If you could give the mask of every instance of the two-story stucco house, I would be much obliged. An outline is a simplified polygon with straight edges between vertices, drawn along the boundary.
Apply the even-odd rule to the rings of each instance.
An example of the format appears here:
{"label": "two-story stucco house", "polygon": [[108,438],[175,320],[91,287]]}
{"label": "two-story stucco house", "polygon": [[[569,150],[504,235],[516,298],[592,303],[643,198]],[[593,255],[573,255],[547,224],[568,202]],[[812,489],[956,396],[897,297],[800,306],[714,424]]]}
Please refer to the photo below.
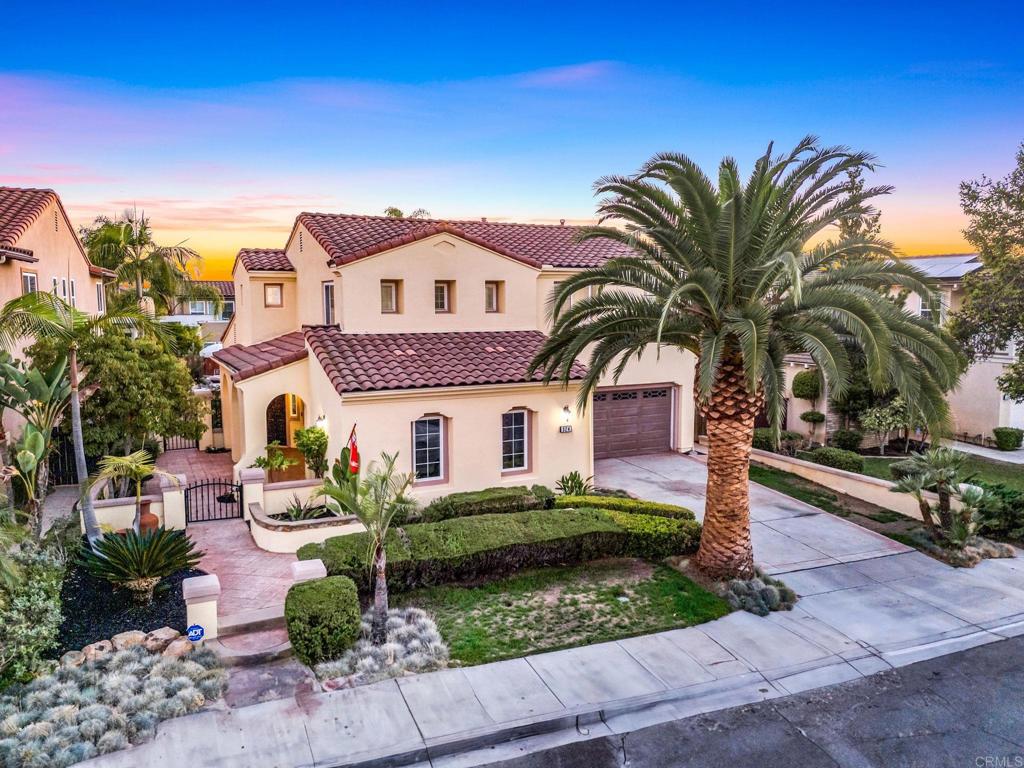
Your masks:
{"label": "two-story stucco house", "polygon": [[197,280],[192,284],[218,292],[221,300],[219,309],[214,301],[182,297],[172,314],[160,316],[161,322],[177,323],[187,326],[197,327],[204,342],[219,342],[234,311],[234,282],[226,280]]}
{"label": "two-story stucco house", "polygon": [[[112,278],[114,274],[91,264],[56,192],[46,189],[0,187],[0,304],[34,291],[52,291],[70,304],[86,312],[96,313],[105,311],[104,277]],[[20,420],[9,410],[4,416],[4,427],[15,434],[20,428]],[[17,357],[26,344],[22,343],[14,352]]]}
{"label": "two-story stucco house", "polygon": [[576,242],[576,227],[469,221],[449,221],[303,213],[297,218],[284,249],[244,249],[234,264],[235,313],[223,336],[224,349],[214,354],[221,368],[224,431],[237,471],[250,466],[272,440],[291,446],[296,428],[320,423],[330,432],[329,456],[337,456],[355,425],[363,457],[399,451],[401,469],[417,473],[416,492],[422,497],[503,484],[552,483],[572,469],[590,475],[595,458],[692,448],[694,358],[672,349],[631,362],[617,384],[605,380],[584,413],[576,410],[578,383],[545,385],[526,371],[549,326],[547,302],[555,286],[571,274],[623,253],[622,246],[606,241]]}

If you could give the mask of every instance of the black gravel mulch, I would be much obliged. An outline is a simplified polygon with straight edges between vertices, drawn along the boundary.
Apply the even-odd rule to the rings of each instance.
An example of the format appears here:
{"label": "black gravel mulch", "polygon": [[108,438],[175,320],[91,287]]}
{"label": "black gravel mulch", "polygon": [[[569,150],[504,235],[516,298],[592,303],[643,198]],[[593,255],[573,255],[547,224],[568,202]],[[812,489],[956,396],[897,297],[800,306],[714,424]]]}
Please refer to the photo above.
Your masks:
{"label": "black gravel mulch", "polygon": [[134,602],[127,590],[114,588],[109,582],[92,576],[79,566],[71,564],[64,579],[61,592],[61,600],[64,617],[59,633],[57,650],[53,653],[55,658],[70,650],[77,650],[89,644],[128,630],[151,631],[166,626],[183,632],[186,628],[186,609],[181,589],[181,581],[186,578],[206,574],[201,570],[183,570],[165,578],[158,584],[151,605],[140,605]]}

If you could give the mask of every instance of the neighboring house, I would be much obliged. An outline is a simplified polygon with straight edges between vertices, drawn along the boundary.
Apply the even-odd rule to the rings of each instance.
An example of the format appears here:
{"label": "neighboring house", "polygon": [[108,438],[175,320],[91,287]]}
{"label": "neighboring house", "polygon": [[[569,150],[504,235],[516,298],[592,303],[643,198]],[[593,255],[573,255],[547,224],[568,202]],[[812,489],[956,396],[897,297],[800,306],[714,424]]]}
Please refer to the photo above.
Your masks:
{"label": "neighboring house", "polygon": [[[997,379],[1015,356],[1012,349],[986,359],[975,362],[964,375],[958,388],[949,394],[948,401],[951,409],[955,434],[973,442],[981,442],[992,438],[992,429],[1001,426],[1024,427],[1024,404],[1013,403],[997,387]],[[950,313],[959,309],[964,298],[963,281],[966,276],[984,267],[977,253],[904,257],[933,281],[940,297],[939,322],[944,322]],[[786,428],[805,433],[808,427],[799,418],[800,413],[811,409],[811,403],[790,397]],[[795,374],[814,365],[809,355],[787,356],[787,389]],[[931,311],[917,294],[906,296],[905,306],[911,313],[931,317]],[[818,409],[827,413],[830,431],[839,425],[835,415],[827,412],[827,397],[818,401]]]}
{"label": "neighboring house", "polygon": [[211,288],[219,292],[222,298],[222,305],[220,311],[216,310],[215,302],[207,300],[190,300],[182,298],[175,314],[163,316],[159,319],[163,322],[173,322],[188,326],[195,326],[199,328],[200,334],[204,342],[219,341],[234,313],[235,298],[233,282],[228,280],[196,280],[193,284]]}
{"label": "neighboring house", "polygon": [[236,310],[222,338],[225,348],[213,354],[220,364],[224,433],[238,471],[252,464],[272,440],[291,446],[296,427],[323,424],[330,434],[329,456],[337,456],[355,425],[363,459],[398,450],[402,470],[417,472],[416,494],[423,497],[504,484],[552,483],[572,469],[590,475],[596,458],[692,448],[694,357],[669,349],[630,363],[616,387],[606,378],[582,416],[576,409],[582,366],[575,369],[569,386],[545,385],[525,371],[548,331],[547,302],[555,286],[573,273],[629,251],[609,241],[576,242],[576,227],[303,213],[298,217],[284,249],[244,249],[237,256],[233,270]]}
{"label": "neighboring house", "polygon": [[[96,313],[105,311],[104,277],[112,278],[114,274],[91,263],[56,193],[48,189],[0,187],[0,304],[33,291],[52,291],[70,304],[86,312]],[[7,411],[4,415],[4,428],[18,432],[21,421],[12,413]],[[23,342],[13,352],[18,357],[28,342]]]}

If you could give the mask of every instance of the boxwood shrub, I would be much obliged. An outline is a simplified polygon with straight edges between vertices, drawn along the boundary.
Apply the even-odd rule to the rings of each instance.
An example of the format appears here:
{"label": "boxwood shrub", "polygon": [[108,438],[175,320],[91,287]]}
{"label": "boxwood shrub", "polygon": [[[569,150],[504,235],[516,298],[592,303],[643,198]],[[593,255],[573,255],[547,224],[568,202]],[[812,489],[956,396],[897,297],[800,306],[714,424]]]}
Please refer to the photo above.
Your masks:
{"label": "boxwood shrub", "polygon": [[422,522],[436,522],[452,518],[501,513],[510,513],[543,508],[547,499],[553,497],[553,492],[542,486],[535,486],[531,489],[525,486],[490,487],[480,491],[455,493],[436,499],[423,509],[420,518]]}
{"label": "boxwood shrub", "polygon": [[831,446],[844,450],[851,451],[856,451],[861,445],[863,439],[863,435],[860,431],[845,429],[834,430],[829,439]]}
{"label": "boxwood shrub", "polygon": [[326,578],[294,584],[288,591],[285,602],[284,613],[288,636],[297,657],[304,663],[310,666],[339,657],[354,644],[360,633],[361,621],[359,601],[356,585],[350,578],[340,575],[333,575]]}
{"label": "boxwood shrub", "polygon": [[996,446],[999,450],[1006,451],[1014,450],[1021,447],[1024,440],[1024,430],[1010,427],[997,427],[992,430],[996,442]]}
{"label": "boxwood shrub", "polygon": [[[389,588],[397,591],[483,577],[503,576],[527,567],[577,563],[608,556],[627,556],[657,558],[694,551],[699,543],[701,525],[694,520],[634,514],[620,511],[583,508],[577,509],[536,510],[514,513],[483,515],[410,525],[400,531],[391,529],[386,540]],[[329,574],[349,576],[363,593],[370,589],[370,574],[366,564],[367,540],[365,532],[330,538],[321,544],[307,544],[298,550],[299,559],[322,559]]]}
{"label": "boxwood shrub", "polygon": [[585,507],[626,512],[645,515],[694,520],[696,515],[690,510],[683,507],[664,503],[628,498],[604,496],[562,496],[555,499],[555,508],[580,508]]}
{"label": "boxwood shrub", "polygon": [[839,469],[863,474],[864,468],[864,457],[854,452],[830,447],[822,447],[811,451],[809,455],[810,461],[823,465]]}
{"label": "boxwood shrub", "polygon": [[772,452],[777,452],[792,456],[800,444],[804,442],[804,436],[798,432],[786,430],[781,430],[778,451],[774,445],[772,439],[772,430],[768,428],[755,428],[754,433],[752,447],[756,449]]}

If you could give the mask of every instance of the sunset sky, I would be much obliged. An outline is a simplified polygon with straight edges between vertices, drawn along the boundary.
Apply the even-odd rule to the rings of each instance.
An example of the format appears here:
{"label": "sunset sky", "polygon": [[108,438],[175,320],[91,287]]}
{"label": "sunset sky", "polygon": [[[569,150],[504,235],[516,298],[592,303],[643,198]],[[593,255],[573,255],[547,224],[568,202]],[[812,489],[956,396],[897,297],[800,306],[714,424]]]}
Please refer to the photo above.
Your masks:
{"label": "sunset sky", "polygon": [[586,220],[594,214],[593,181],[604,174],[632,171],[655,151],[685,151],[710,170],[723,155],[734,155],[746,170],[771,139],[786,149],[806,133],[877,154],[881,164],[872,182],[896,185],[895,193],[880,201],[884,234],[907,254],[965,251],[957,187],[962,179],[1005,175],[1024,136],[1024,14],[1019,3],[735,4],[472,3],[306,3],[250,2],[235,8],[204,3],[146,4],[67,3],[65,8],[22,3],[4,9],[5,33],[0,52],[0,184],[55,188],[77,224],[136,205],[152,218],[161,243],[187,242],[205,257],[207,277],[223,277],[240,246],[280,247],[299,211],[381,213],[386,206],[425,207],[436,217],[531,221]]}

